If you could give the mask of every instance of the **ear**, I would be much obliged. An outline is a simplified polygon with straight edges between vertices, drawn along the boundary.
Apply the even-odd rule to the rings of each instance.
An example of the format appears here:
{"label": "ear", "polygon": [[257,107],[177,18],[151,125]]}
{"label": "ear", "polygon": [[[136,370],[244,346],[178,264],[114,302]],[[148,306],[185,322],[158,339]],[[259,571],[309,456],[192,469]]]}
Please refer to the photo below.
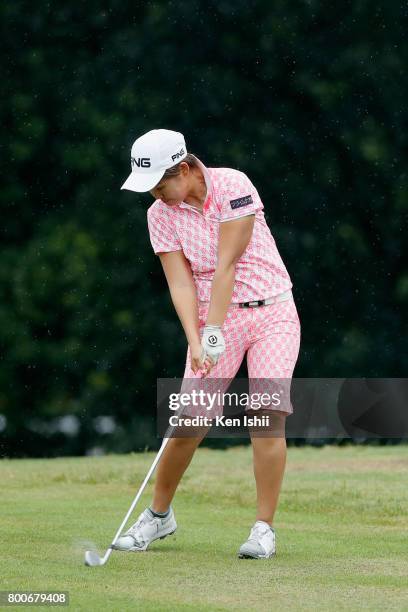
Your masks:
{"label": "ear", "polygon": [[187,177],[190,171],[190,167],[189,166],[186,162],[182,161],[180,163],[180,171],[183,177]]}

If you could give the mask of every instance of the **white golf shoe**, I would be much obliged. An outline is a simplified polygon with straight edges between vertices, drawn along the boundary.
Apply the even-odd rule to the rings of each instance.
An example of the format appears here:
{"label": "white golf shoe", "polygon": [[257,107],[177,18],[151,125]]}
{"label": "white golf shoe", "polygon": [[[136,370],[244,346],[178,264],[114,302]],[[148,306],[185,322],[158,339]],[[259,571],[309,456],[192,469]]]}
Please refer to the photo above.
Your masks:
{"label": "white golf shoe", "polygon": [[255,558],[253,559],[269,558],[276,554],[276,541],[274,529],[267,523],[263,521],[256,521],[250,532],[248,540],[240,547],[238,555],[239,558]]}
{"label": "white golf shoe", "polygon": [[146,551],[149,545],[154,541],[158,539],[162,539],[169,535],[173,534],[176,530],[177,526],[172,508],[170,506],[170,513],[164,518],[154,516],[149,508],[146,508],[139,516],[138,520],[122,535],[118,539],[112,549],[123,551],[134,552],[141,552]]}

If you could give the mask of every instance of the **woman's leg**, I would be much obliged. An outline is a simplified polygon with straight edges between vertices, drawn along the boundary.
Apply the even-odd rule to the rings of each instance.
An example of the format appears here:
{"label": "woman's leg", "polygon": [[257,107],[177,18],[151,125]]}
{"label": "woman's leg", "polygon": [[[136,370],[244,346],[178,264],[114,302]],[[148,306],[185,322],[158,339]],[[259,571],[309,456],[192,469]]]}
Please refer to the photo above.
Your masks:
{"label": "woman's leg", "polygon": [[[217,364],[203,380],[200,374],[195,375],[191,369],[191,359],[190,346],[187,351],[183,381],[180,393],[190,393],[194,390],[202,389],[208,393],[225,392],[238,370],[244,358],[246,346],[246,338],[245,327],[246,319],[237,308],[232,307],[228,311],[223,328],[223,333],[226,344],[226,350],[221,356]],[[165,512],[168,508],[183,474],[190,463],[196,449],[210,428],[196,428],[194,435],[190,428],[185,437],[175,437],[170,439],[162,456],[158,466],[152,505],[152,509],[157,512]],[[188,416],[206,415],[210,418],[223,413],[216,410],[209,413],[199,405],[198,407],[190,407],[182,413]],[[207,317],[209,303],[199,303],[199,323],[201,336]]]}
{"label": "woman's leg", "polygon": [[152,510],[159,513],[166,512],[169,507],[182,476],[190,463],[196,449],[208,431],[207,429],[201,435],[193,437],[174,437],[169,440],[160,460],[158,465],[155,482],[153,500],[151,506]]}
{"label": "woman's leg", "polygon": [[272,525],[277,505],[285,468],[287,451],[286,440],[284,433],[286,415],[278,415],[272,411],[264,411],[269,417],[271,425],[271,431],[267,431],[260,433],[250,429],[251,438],[253,453],[253,464],[256,483],[257,495],[257,509],[256,520],[262,520]]}
{"label": "woman's leg", "polygon": [[270,430],[261,433],[250,430],[253,453],[254,472],[257,491],[257,519],[272,524],[277,506],[286,463],[287,451],[285,433],[286,417],[294,411],[290,401],[290,384],[300,348],[300,321],[293,299],[253,310],[253,319],[252,323],[253,341],[247,353],[248,373],[250,381],[250,392],[266,392],[270,395],[280,390],[281,410],[268,409],[255,411],[270,416]]}

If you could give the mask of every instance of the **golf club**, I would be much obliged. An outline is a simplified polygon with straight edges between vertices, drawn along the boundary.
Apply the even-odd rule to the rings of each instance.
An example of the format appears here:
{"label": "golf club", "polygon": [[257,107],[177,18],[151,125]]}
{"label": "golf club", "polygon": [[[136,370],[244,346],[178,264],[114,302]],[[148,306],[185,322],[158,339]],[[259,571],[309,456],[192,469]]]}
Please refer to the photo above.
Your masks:
{"label": "golf club", "polygon": [[173,426],[169,436],[164,438],[161,446],[156,457],[143,482],[127,513],[116,534],[111,544],[105,553],[103,557],[100,557],[96,551],[87,550],[85,553],[85,565],[90,566],[101,566],[106,563],[112,553],[113,547],[129,517],[134,509],[148,482],[155,469],[166,446],[171,436],[171,434],[175,426]]}
{"label": "golf club", "polygon": [[96,551],[88,550],[85,553],[85,557],[84,561],[85,565],[93,567],[96,566],[103,566],[108,560],[112,552],[113,547],[128,519],[134,509],[146,486],[158,463],[170,438],[173,431],[178,425],[173,425],[168,428],[169,435],[163,438],[162,444],[154,461],[128,511],[124,519],[115,535],[111,544],[102,558]]}

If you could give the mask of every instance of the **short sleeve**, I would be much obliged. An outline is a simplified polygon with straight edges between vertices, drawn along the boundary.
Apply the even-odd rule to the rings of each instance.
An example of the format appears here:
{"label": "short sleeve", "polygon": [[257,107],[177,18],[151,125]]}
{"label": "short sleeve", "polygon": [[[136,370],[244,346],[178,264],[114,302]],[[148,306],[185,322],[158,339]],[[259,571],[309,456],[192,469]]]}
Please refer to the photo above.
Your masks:
{"label": "short sleeve", "polygon": [[174,227],[171,217],[170,212],[152,205],[147,212],[147,217],[150,240],[152,246],[155,254],[162,252],[168,252],[182,250],[182,246]]}
{"label": "short sleeve", "polygon": [[226,221],[254,214],[259,210],[262,210],[264,207],[257,190],[248,177],[242,172],[236,170],[232,170],[224,184],[224,188],[221,200],[221,211],[220,222]]}

